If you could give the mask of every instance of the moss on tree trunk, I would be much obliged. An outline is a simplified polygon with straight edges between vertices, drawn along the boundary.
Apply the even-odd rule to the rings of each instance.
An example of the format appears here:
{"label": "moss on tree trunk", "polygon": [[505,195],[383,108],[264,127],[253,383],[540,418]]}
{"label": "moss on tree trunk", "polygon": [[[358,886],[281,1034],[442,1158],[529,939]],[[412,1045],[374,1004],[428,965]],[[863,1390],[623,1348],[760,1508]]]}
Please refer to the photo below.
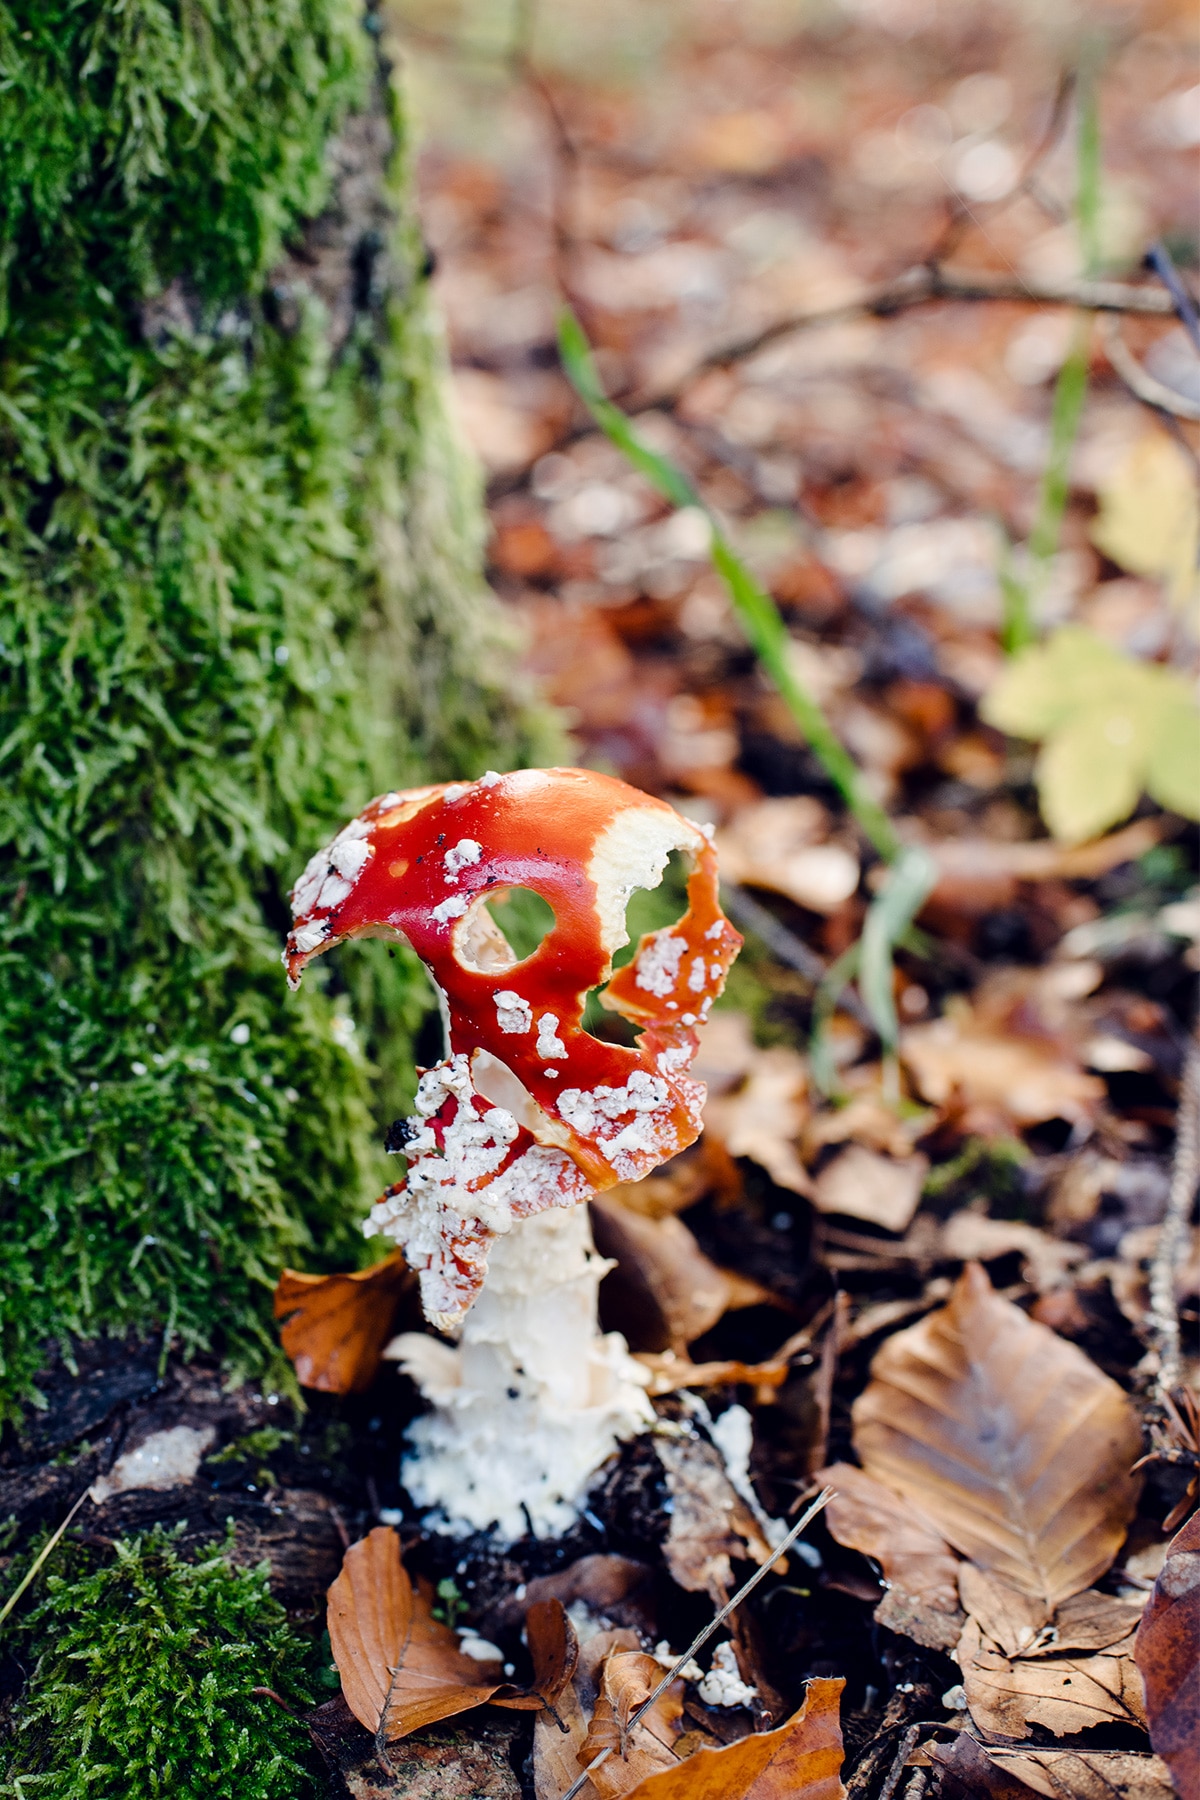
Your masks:
{"label": "moss on tree trunk", "polygon": [[374,792],[403,782],[537,759],[539,725],[512,697],[503,632],[479,578],[480,508],[442,410],[440,345],[426,305],[423,247],[406,202],[404,125],[371,12],[343,0],[6,0],[0,3],[0,259],[4,278],[0,362],[0,1417],[30,1395],[48,1342],[133,1327],[186,1349],[216,1341],[237,1368],[262,1367],[275,1352],[268,1297],[280,1264],[359,1257],[356,1215],[376,1184],[374,1112],[390,1110],[428,999],[411,960],[361,957],[290,997],[278,963],[288,889],[310,852]]}

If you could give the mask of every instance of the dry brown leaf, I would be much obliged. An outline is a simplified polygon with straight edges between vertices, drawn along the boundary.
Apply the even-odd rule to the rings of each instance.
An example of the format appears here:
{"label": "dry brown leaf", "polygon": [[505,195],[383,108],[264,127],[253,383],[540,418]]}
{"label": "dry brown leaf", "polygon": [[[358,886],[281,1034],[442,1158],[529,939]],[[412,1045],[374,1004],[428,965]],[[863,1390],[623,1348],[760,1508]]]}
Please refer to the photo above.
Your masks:
{"label": "dry brown leaf", "polygon": [[889,1590],[876,1610],[876,1620],[926,1646],[945,1650],[956,1645],[964,1622],[958,1602],[958,1560],[936,1528],[923,1519],[916,1507],[852,1465],[838,1464],[821,1471],[813,1479],[836,1490],[825,1511],[829,1529],[838,1543],[866,1554],[879,1563]]}
{"label": "dry brown leaf", "polygon": [[723,1143],[731,1156],[747,1156],[764,1167],[777,1185],[805,1196],[812,1196],[812,1183],[795,1147],[807,1117],[807,1064],[798,1053],[782,1045],[764,1050],[756,1050],[750,1068],[735,1091],[710,1096],[704,1111],[705,1129]]}
{"label": "dry brown leaf", "polygon": [[1016,1251],[1024,1258],[1023,1275],[1040,1295],[1060,1286],[1067,1280],[1069,1271],[1088,1256],[1083,1246],[1056,1238],[1022,1221],[992,1219],[968,1207],[956,1210],[944,1224],[941,1236],[941,1250],[946,1257],[964,1261],[986,1261]]}
{"label": "dry brown leaf", "polygon": [[683,1681],[672,1682],[630,1734],[629,1722],[657,1685],[665,1672],[655,1658],[641,1651],[614,1651],[604,1661],[600,1686],[588,1730],[575,1756],[579,1767],[584,1769],[602,1749],[612,1753],[606,1763],[592,1773],[591,1783],[601,1800],[619,1800],[655,1772],[679,1766],[673,1746],[680,1732]]}
{"label": "dry brown leaf", "polygon": [[654,1437],[656,1452],[664,1469],[672,1507],[668,1535],[662,1550],[673,1580],[689,1591],[705,1591],[720,1604],[728,1595],[732,1582],[731,1558],[748,1559],[762,1564],[770,1559],[771,1549],[751,1509],[732,1486],[720,1455],[714,1446],[699,1437]]}
{"label": "dry brown leaf", "polygon": [[[820,1148],[834,1143],[856,1143],[894,1158],[904,1159],[912,1154],[916,1142],[935,1122],[936,1115],[929,1111],[911,1109],[903,1116],[884,1097],[880,1089],[879,1065],[870,1065],[864,1068],[846,1071],[841,1079],[851,1095],[844,1105],[825,1108],[811,1117],[805,1127],[801,1142],[801,1152],[807,1162],[813,1159]],[[871,1085],[860,1092],[853,1092],[855,1079],[861,1076],[868,1078]]]}
{"label": "dry brown leaf", "polygon": [[1007,1658],[982,1632],[977,1619],[969,1618],[959,1641],[957,1655],[970,1716],[982,1731],[1014,1739],[1026,1738],[1032,1725],[1042,1726],[1059,1736],[1114,1722],[1145,1726],[1145,1712],[1142,1683],[1132,1656],[1133,1637],[1096,1654],[1064,1655],[1035,1660]]}
{"label": "dry brown leaf", "polygon": [[803,1705],[790,1719],[773,1731],[749,1735],[720,1748],[701,1747],[673,1768],[651,1776],[629,1791],[623,1800],[844,1800],[845,1791],[841,1779],[843,1752],[839,1713],[843,1680],[817,1678],[807,1682]]}
{"label": "dry brown leaf", "polygon": [[429,1593],[415,1593],[401,1560],[399,1537],[391,1527],[377,1527],[346,1552],[341,1572],[328,1590],[327,1621],[333,1654],[348,1705],[366,1730],[390,1740],[403,1737],[420,1727],[482,1704],[497,1691],[498,1683],[479,1684],[479,1664],[460,1652],[455,1632],[432,1617]]}
{"label": "dry brown leaf", "polygon": [[996,1768],[1024,1783],[1028,1788],[1048,1800],[1174,1800],[1169,1771],[1160,1757],[1128,1751],[1042,1750],[1013,1750],[990,1746],[985,1753]]}
{"label": "dry brown leaf", "polygon": [[996,1294],[980,1265],[970,1263],[958,1280],[948,1305],[884,1342],[871,1365],[871,1381],[852,1409],[854,1446],[867,1473],[911,1499],[954,1547],[981,1568],[1051,1606],[1089,1586],[1113,1561],[1135,1507],[1140,1482],[1129,1471],[1140,1450],[1140,1428],[1126,1395],[1079,1350]]}
{"label": "dry brown leaf", "polygon": [[1200,1511],[1172,1539],[1136,1636],[1135,1657],[1145,1685],[1151,1743],[1170,1769],[1181,1800],[1196,1800],[1200,1793],[1200,1756],[1197,1739],[1200,1710]]}
{"label": "dry brown leaf", "polygon": [[631,1211],[608,1193],[595,1195],[590,1203],[596,1247],[602,1255],[615,1258],[617,1265],[607,1280],[602,1299],[606,1328],[620,1330],[635,1348],[653,1351],[681,1350],[713,1326],[729,1309],[775,1301],[767,1289],[719,1267],[704,1254],[688,1227],[676,1217],[653,1218]]}
{"label": "dry brown leaf", "polygon": [[1159,1757],[1128,1751],[1102,1751],[1013,1749],[982,1745],[968,1732],[959,1732],[951,1744],[934,1745],[931,1759],[941,1775],[943,1800],[1029,1800],[1037,1793],[1049,1800],[1173,1800],[1169,1772]]}
{"label": "dry brown leaf", "polygon": [[1091,1651],[1104,1649],[1123,1641],[1137,1631],[1143,1608],[1136,1602],[1124,1601],[1091,1588],[1062,1601],[1055,1611],[1052,1623],[1040,1633],[1037,1640],[1021,1652],[1027,1658],[1071,1651]]}
{"label": "dry brown leaf", "polygon": [[[638,1652],[641,1647],[637,1634],[628,1628],[598,1632],[582,1645],[574,1675],[556,1704],[557,1721],[544,1712],[536,1719],[534,1731],[534,1783],[537,1800],[558,1800],[579,1777],[578,1753],[584,1741],[599,1695],[605,1661],[611,1653]],[[597,1790],[589,1784],[584,1790],[587,1800],[597,1800]]]}
{"label": "dry brown leaf", "polygon": [[1145,819],[1093,842],[1068,846],[1048,839],[1011,841],[998,838],[952,836],[925,844],[940,872],[931,900],[973,912],[972,900],[977,897],[981,911],[1012,903],[1018,882],[1094,879],[1127,862],[1135,861],[1162,839],[1162,820]]}
{"label": "dry brown leaf", "polygon": [[958,1566],[958,1588],[963,1610],[978,1624],[983,1634],[1008,1657],[1026,1653],[1048,1621],[1051,1611],[1043,1599],[1021,1592],[969,1562]]}
{"label": "dry brown leaf", "polygon": [[520,1710],[539,1710],[555,1702],[572,1677],[579,1652],[574,1633],[559,1601],[552,1598],[530,1608],[526,1623],[535,1680],[528,1691],[503,1682],[479,1683],[482,1664],[461,1652],[455,1632],[432,1616],[432,1588],[422,1581],[415,1592],[401,1560],[399,1537],[391,1527],[377,1527],[345,1553],[341,1572],[328,1590],[327,1621],[332,1651],[348,1706],[365,1729],[390,1741],[487,1702]]}
{"label": "dry brown leaf", "polygon": [[717,833],[716,841],[723,874],[729,880],[771,889],[814,911],[830,914],[843,905],[857,890],[860,870],[857,858],[843,846],[826,842],[829,820],[824,808],[809,795],[767,799],[740,809],[729,825]]}
{"label": "dry brown leaf", "polygon": [[399,1251],[360,1272],[319,1276],[284,1269],[274,1292],[274,1317],[286,1320],[280,1331],[282,1346],[294,1365],[301,1386],[336,1393],[362,1392],[370,1384],[407,1289],[415,1290],[415,1279]]}
{"label": "dry brown leaf", "polygon": [[786,1379],[790,1363],[783,1357],[774,1358],[760,1364],[747,1364],[738,1360],[711,1361],[699,1364],[693,1363],[687,1356],[668,1351],[661,1353],[640,1353],[635,1357],[649,1372],[648,1394],[653,1398],[683,1389],[740,1384],[754,1386],[760,1403],[774,1397],[774,1392]]}
{"label": "dry brown leaf", "polygon": [[853,1142],[821,1170],[814,1183],[813,1202],[819,1212],[853,1217],[898,1233],[906,1230],[918,1207],[930,1162],[919,1153],[900,1159]]}
{"label": "dry brown leaf", "polygon": [[963,1110],[962,1129],[992,1134],[1006,1126],[1021,1127],[1059,1117],[1073,1121],[1088,1120],[1107,1093],[1104,1082],[1081,1066],[1082,1042],[1088,1029],[1076,1005],[1103,976],[1099,964],[1058,963],[1039,970],[1001,969],[985,979],[970,1002],[955,996],[940,1019],[907,1028],[901,1035],[901,1054],[924,1098],[941,1107],[953,1101]]}

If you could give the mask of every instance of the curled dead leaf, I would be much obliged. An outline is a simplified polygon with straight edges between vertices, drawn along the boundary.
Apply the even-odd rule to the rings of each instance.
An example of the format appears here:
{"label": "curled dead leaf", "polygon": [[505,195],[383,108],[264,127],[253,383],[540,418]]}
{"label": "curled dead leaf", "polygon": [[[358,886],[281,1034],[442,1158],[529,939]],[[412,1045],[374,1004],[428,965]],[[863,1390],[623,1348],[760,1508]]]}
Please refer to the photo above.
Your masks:
{"label": "curled dead leaf", "polygon": [[807,1682],[803,1704],[793,1716],[773,1731],[751,1734],[719,1748],[703,1746],[673,1768],[651,1775],[627,1793],[623,1800],[844,1800],[845,1790],[841,1778],[843,1751],[839,1714],[842,1679],[817,1679]]}
{"label": "curled dead leaf", "polygon": [[346,1551],[341,1572],[328,1590],[327,1621],[332,1651],[348,1707],[369,1732],[390,1741],[494,1699],[496,1704],[529,1710],[553,1704],[572,1676],[578,1651],[573,1632],[557,1599],[532,1607],[526,1629],[534,1670],[534,1685],[527,1691],[496,1681],[480,1683],[481,1664],[460,1650],[456,1633],[432,1615],[432,1589],[423,1581],[415,1590],[401,1559],[399,1537],[391,1527],[377,1527]]}
{"label": "curled dead leaf", "polygon": [[778,1186],[811,1197],[812,1183],[795,1146],[808,1114],[806,1062],[797,1052],[781,1045],[767,1049],[753,1049],[753,1057],[738,1086],[727,1092],[710,1095],[704,1110],[705,1130],[721,1142],[732,1157],[746,1156],[763,1167]]}
{"label": "curled dead leaf", "polygon": [[833,913],[853,895],[858,886],[860,870],[857,858],[843,846],[826,842],[829,825],[828,815],[818,801],[806,795],[771,798],[740,809],[728,826],[717,834],[717,848],[725,878],[782,893],[799,905],[821,913]]}
{"label": "curled dead leaf", "polygon": [[683,1220],[670,1216],[655,1218],[633,1211],[606,1193],[594,1195],[591,1204],[594,1238],[599,1252],[617,1261],[602,1290],[602,1314],[606,1328],[619,1330],[636,1349],[683,1351],[688,1343],[704,1334],[730,1309],[774,1301],[772,1295],[758,1284],[719,1267],[706,1256]]}
{"label": "curled dead leaf", "polygon": [[1200,1616],[1200,1515],[1198,1511],[1171,1541],[1139,1628],[1134,1654],[1144,1682],[1151,1743],[1171,1771],[1180,1800],[1196,1800],[1200,1793]]}
{"label": "curled dead leaf", "polygon": [[968,1732],[960,1732],[950,1744],[934,1745],[931,1759],[940,1775],[944,1800],[1028,1800],[1037,1793],[1046,1800],[1172,1800],[1170,1778],[1164,1762],[1157,1756],[1127,1751],[1016,1749],[982,1745]]}
{"label": "curled dead leaf", "polygon": [[361,1271],[320,1276],[284,1269],[274,1292],[274,1316],[285,1321],[280,1332],[282,1347],[293,1363],[301,1386],[334,1393],[358,1393],[369,1387],[407,1291],[415,1294],[416,1280],[399,1251]]}
{"label": "curled dead leaf", "polygon": [[1041,1726],[1060,1736],[1115,1722],[1145,1727],[1145,1713],[1142,1684],[1132,1656],[1133,1636],[1096,1654],[1065,1654],[1037,1660],[1007,1657],[983,1633],[977,1619],[969,1618],[958,1644],[957,1655],[970,1715],[980,1730],[1013,1739],[1028,1737],[1031,1726]]}
{"label": "curled dead leaf", "polygon": [[957,1643],[964,1622],[958,1595],[959,1560],[936,1528],[923,1518],[911,1501],[902,1498],[856,1467],[839,1463],[822,1471],[813,1479],[836,1490],[825,1511],[829,1528],[838,1543],[872,1557],[880,1566],[889,1589],[876,1611],[877,1621],[931,1648],[949,1649]]}
{"label": "curled dead leaf", "polygon": [[701,1438],[655,1436],[655,1450],[665,1472],[672,1508],[664,1555],[673,1579],[686,1590],[708,1592],[718,1604],[724,1601],[732,1585],[731,1557],[763,1563],[770,1559],[771,1548],[753,1511],[732,1485],[718,1449]]}
{"label": "curled dead leaf", "polygon": [[600,1688],[588,1730],[575,1756],[582,1769],[603,1749],[611,1752],[609,1761],[593,1773],[592,1783],[603,1800],[614,1800],[636,1788],[646,1776],[677,1766],[677,1758],[672,1747],[680,1731],[683,1681],[672,1683],[630,1733],[630,1721],[661,1680],[664,1670],[655,1658],[639,1650],[614,1650],[607,1656],[602,1669]]}
{"label": "curled dead leaf", "polygon": [[864,1144],[851,1143],[822,1168],[814,1183],[813,1202],[819,1212],[858,1218],[899,1234],[906,1230],[916,1212],[929,1166],[928,1159],[920,1153],[900,1158],[868,1148]]}
{"label": "curled dead leaf", "polygon": [[949,1304],[884,1342],[871,1365],[871,1381],[853,1407],[853,1442],[866,1473],[912,1500],[954,1548],[978,1566],[1049,1607],[1089,1586],[1112,1563],[1134,1510],[1140,1482],[1129,1471],[1140,1450],[1140,1429],[1127,1397],[1084,1354],[995,1293],[982,1268],[970,1263],[954,1287]]}

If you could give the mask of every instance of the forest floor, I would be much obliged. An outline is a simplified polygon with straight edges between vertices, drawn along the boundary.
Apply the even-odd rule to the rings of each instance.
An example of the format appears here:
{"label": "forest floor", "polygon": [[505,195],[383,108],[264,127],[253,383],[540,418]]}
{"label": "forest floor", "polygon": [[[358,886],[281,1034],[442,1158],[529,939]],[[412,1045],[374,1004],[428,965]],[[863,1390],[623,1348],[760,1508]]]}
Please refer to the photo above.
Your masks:
{"label": "forest floor", "polygon": [[[400,1437],[417,1401],[393,1368],[353,1400],[223,1390],[216,1367],[96,1347],[83,1379],[51,1370],[41,1422],[0,1456],[0,1517],[57,1517],[123,1446],[180,1426],[209,1434],[177,1487],[112,1493],[86,1528],[106,1541],[153,1518],[179,1520],[198,1543],[233,1516],[242,1560],[271,1557],[275,1592],[305,1620],[351,1544],[380,1522],[398,1524],[407,1566],[437,1583],[441,1607],[517,1660],[526,1591],[562,1599],[577,1625],[683,1648],[722,1591],[764,1555],[762,1535],[840,1466],[843,1491],[732,1627],[745,1705],[683,1689],[670,1769],[658,1796],[814,1794],[811,1771],[694,1789],[679,1756],[737,1744],[792,1717],[809,1682],[842,1680],[843,1776],[856,1800],[948,1795],[1164,1798],[1132,1667],[1133,1629],[1196,1490],[1195,1346],[1200,1290],[1194,1130],[1175,1132],[1180,1107],[1200,1108],[1194,1033],[1200,913],[1195,830],[1133,789],[1093,830],[1074,831],[1105,757],[1071,775],[983,720],[1022,589],[1036,635],[1078,625],[1122,661],[1192,670],[1200,357],[1144,254],[1159,243],[1194,280],[1193,179],[1200,101],[1190,9],[1169,3],[1087,10],[887,0],[555,4],[544,11],[401,1],[393,22],[423,116],[419,187],[463,428],[488,474],[489,576],[524,637],[526,668],[563,712],[581,761],[620,775],[713,827],[744,951],[700,1052],[711,1099],[701,1146],[596,1211],[599,1246],[623,1260],[601,1289],[602,1319],[652,1366],[668,1443],[698,1445],[695,1511],[682,1526],[658,1438],[625,1450],[569,1539],[491,1547],[424,1534],[398,1485]],[[937,883],[895,956],[896,1052],[887,1057],[864,997],[851,987],[813,1040],[815,984],[857,942],[883,870],[754,654],[709,553],[704,513],[670,507],[591,424],[561,370],[554,332],[564,295],[596,348],[602,378],[655,448],[683,467],[785,619],[793,662],[905,842],[929,849]],[[565,1793],[528,1713],[481,1710],[392,1746],[390,1768],[335,1697],[312,1725],[332,1781],[354,1796]],[[1100,121],[1094,269],[1148,299],[1081,315],[1081,63]],[[989,1419],[1025,1442],[1014,1510],[939,1532],[983,1457]],[[964,1361],[946,1387],[942,1474],[913,1453],[912,1361],[942,1333]],[[1013,1547],[1014,1517],[1071,1467],[1093,1471],[1069,1545]],[[1072,353],[1088,384],[1074,441],[1052,423]],[[1082,1395],[1071,1421],[1020,1408],[1045,1387]],[[748,1469],[703,1447],[733,1444],[731,1412],[753,1435]],[[631,1793],[617,1758],[584,1795]],[[933,298],[931,270],[956,279],[964,297]],[[1046,1552],[1051,1599],[1030,1599]]]}

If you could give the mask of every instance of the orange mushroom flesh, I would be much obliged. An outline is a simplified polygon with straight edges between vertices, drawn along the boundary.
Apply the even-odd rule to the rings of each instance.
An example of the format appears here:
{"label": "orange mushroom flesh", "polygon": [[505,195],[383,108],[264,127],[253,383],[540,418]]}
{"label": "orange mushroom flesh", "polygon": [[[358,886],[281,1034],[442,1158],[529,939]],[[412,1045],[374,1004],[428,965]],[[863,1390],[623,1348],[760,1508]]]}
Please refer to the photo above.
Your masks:
{"label": "orange mushroom flesh", "polygon": [[[363,1229],[395,1239],[419,1274],[425,1315],[444,1328],[457,1324],[482,1288],[490,1242],[515,1221],[554,1206],[570,1206],[619,1181],[636,1180],[696,1139],[705,1089],[686,1073],[698,1049],[697,1027],[705,1019],[743,940],[720,911],[715,853],[705,833],[665,804],[611,777],[578,768],[524,771],[386,795],[373,802],[310,862],[292,894],[294,924],[283,958],[294,987],[308,961],[339,942],[364,935],[403,938],[424,962],[445,1001],[448,1055],[422,1075],[407,1144],[408,1174],[378,1201]],[[656,886],[674,849],[691,863],[686,914],[674,925],[643,937],[630,964],[612,977],[612,953],[626,941],[625,906],[635,888]],[[534,953],[518,961],[486,908],[513,888],[531,889],[553,908],[555,923]],[[588,993],[607,981],[601,1003],[642,1029],[633,1048],[599,1040],[582,1025]]]}

